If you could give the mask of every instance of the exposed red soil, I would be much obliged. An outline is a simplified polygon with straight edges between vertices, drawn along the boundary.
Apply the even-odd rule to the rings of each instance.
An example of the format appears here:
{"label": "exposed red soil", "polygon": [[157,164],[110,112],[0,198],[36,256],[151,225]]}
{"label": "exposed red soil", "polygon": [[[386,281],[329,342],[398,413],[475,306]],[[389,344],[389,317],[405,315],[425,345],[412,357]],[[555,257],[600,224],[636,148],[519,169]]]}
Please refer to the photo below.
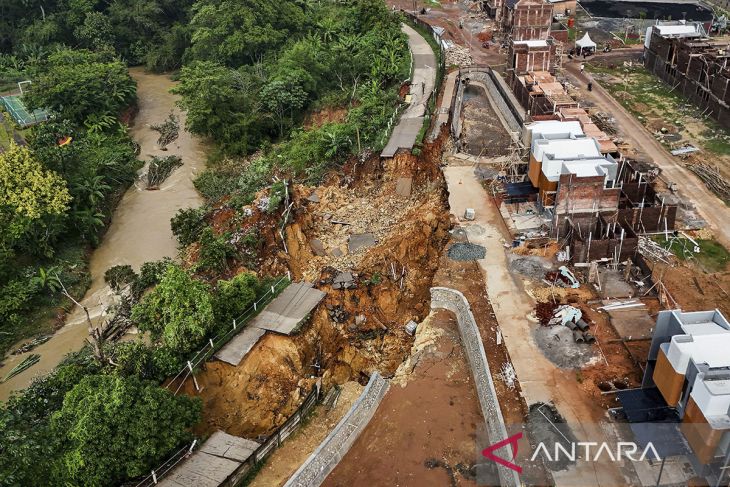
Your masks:
{"label": "exposed red soil", "polygon": [[474,464],[476,453],[476,429],[483,421],[467,363],[461,347],[455,318],[450,312],[440,311],[432,318],[432,325],[445,333],[437,339],[435,350],[422,356],[405,387],[393,383],[381,403],[374,417],[351,449],[322,485],[329,487],[386,486],[402,485],[425,486],[439,486],[452,485],[452,478],[456,485],[475,485],[474,481],[458,472],[449,473],[445,467],[428,468],[427,462],[437,460],[455,470],[459,464],[467,468]]}

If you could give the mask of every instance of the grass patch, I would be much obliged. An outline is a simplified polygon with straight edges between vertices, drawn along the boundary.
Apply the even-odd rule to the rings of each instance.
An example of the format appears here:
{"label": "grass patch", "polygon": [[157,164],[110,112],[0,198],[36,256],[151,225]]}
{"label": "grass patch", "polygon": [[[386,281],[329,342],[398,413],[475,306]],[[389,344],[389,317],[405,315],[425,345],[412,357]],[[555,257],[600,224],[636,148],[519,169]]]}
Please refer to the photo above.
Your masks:
{"label": "grass patch", "polygon": [[[694,243],[680,236],[679,241],[674,241],[670,248],[672,252],[679,260],[684,262],[694,260],[706,271],[711,273],[720,272],[726,269],[730,258],[730,252],[721,244],[715,240],[707,239],[695,239],[700,248],[700,253],[693,253]],[[667,248],[669,242],[665,240],[665,236],[659,235],[652,238],[663,247]]]}
{"label": "grass patch", "polygon": [[633,35],[635,36],[629,35],[627,36],[625,32],[610,32],[614,37],[621,40],[625,45],[634,45],[643,44],[643,40],[639,36]]}
{"label": "grass patch", "polygon": [[625,66],[606,66],[589,63],[586,69],[595,74],[606,75],[606,79],[602,80],[602,84],[620,104],[651,130],[649,123],[650,119],[662,119],[667,126],[674,125],[681,129],[685,123],[693,123],[700,121],[707,129],[699,133],[691,134],[698,142],[702,149],[712,154],[723,156],[730,154],[730,132],[711,119],[702,117],[702,113],[696,106],[650,72],[641,65]]}

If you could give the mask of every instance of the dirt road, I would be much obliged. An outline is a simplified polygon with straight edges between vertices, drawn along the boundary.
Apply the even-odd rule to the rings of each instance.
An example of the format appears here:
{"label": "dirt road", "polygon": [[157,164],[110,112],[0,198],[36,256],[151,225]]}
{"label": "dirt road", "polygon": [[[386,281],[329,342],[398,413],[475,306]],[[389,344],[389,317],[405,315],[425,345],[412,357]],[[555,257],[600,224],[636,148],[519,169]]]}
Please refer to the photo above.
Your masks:
{"label": "dirt road", "polygon": [[692,200],[701,216],[709,223],[717,239],[726,247],[730,246],[730,228],[727,224],[730,219],[730,208],[709,190],[692,172],[683,167],[681,160],[671,155],[640,122],[619,103],[598,83],[594,79],[592,92],[587,91],[588,75],[579,73],[579,63],[568,63],[564,65],[571,82],[580,87],[584,98],[592,103],[600,110],[611,114],[616,120],[616,126],[621,137],[627,140],[638,150],[643,152],[655,162],[662,170],[662,177],[669,182],[677,183],[682,194]]}
{"label": "dirt road", "polygon": [[[478,261],[486,276],[486,289],[491,302],[525,399],[528,405],[538,402],[553,403],[570,425],[580,425],[574,433],[585,441],[602,436],[600,424],[604,418],[605,411],[581,390],[574,371],[558,368],[548,360],[534,340],[531,330],[539,324],[529,321],[528,316],[534,309],[534,303],[510,272],[504,246],[508,234],[498,210],[474,174],[474,166],[448,166],[443,169],[449,189],[449,202],[453,216],[463,215],[466,208],[475,208],[477,219],[465,226],[470,242],[486,247],[486,258]],[[624,485],[624,479],[614,464],[607,462],[581,462],[567,471],[553,473],[554,478],[559,485],[562,479],[567,483],[602,485]]]}
{"label": "dirt road", "polygon": [[[432,26],[444,28],[445,32],[442,37],[468,49],[474,63],[478,65],[498,65],[505,62],[505,54],[500,52],[499,45],[492,45],[489,49],[482,47],[482,42],[478,37],[479,32],[498,30],[493,21],[487,18],[478,10],[477,2],[472,2],[470,11],[466,2],[453,0],[442,0],[440,6],[436,6],[432,3],[419,0],[416,4],[419,18]],[[387,5],[409,12],[413,12],[414,0],[386,0]],[[420,11],[423,6],[429,11],[422,15]]]}
{"label": "dirt road", "polygon": [[323,483],[324,487],[383,487],[400,486],[439,487],[450,485],[475,485],[469,469],[476,459],[476,430],[483,420],[471,377],[471,373],[464,356],[454,314],[439,310],[420,324],[415,346],[416,350],[397,372],[390,389],[382,401],[376,414],[350,450]]}

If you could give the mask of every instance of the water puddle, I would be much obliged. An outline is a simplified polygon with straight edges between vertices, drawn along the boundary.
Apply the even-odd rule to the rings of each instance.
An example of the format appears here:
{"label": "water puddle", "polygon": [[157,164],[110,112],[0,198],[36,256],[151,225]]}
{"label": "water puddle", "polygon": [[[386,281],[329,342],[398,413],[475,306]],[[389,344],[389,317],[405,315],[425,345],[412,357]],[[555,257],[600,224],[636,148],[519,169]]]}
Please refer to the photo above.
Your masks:
{"label": "water puddle", "polygon": [[[112,223],[101,244],[93,253],[90,260],[92,283],[82,302],[89,310],[93,323],[101,321],[104,308],[111,302],[112,294],[104,281],[104,272],[113,265],[128,264],[137,270],[144,262],[177,256],[176,241],[170,229],[170,220],[179,209],[199,206],[204,202],[193,186],[194,176],[205,168],[206,148],[203,142],[182,129],[178,138],[163,151],[156,148],[158,133],[150,129],[148,125],[162,122],[172,110],[180,117],[180,125],[184,127],[185,115],[175,105],[176,97],[168,92],[175,85],[166,75],[147,74],[140,68],[134,68],[129,71],[137,82],[139,112],[130,133],[141,146],[140,159],[147,160],[152,156],[180,155],[184,165],[173,172],[158,191],[145,191],[139,183],[129,188],[115,212]],[[65,326],[56,332],[50,340],[28,353],[41,354],[40,362],[4,383],[0,384],[0,400],[6,400],[12,391],[27,387],[33,377],[49,373],[68,353],[81,348],[88,334],[84,312],[78,307],[70,313]],[[9,355],[0,369],[0,380],[29,354]]]}

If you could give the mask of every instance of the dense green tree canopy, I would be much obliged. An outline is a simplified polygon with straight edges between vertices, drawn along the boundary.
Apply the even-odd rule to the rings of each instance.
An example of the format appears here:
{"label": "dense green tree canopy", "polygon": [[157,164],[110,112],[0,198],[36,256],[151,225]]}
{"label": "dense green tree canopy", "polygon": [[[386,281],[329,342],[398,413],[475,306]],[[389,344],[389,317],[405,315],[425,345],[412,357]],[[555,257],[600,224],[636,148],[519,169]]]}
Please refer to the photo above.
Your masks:
{"label": "dense green tree canopy", "polygon": [[62,438],[62,453],[55,469],[60,477],[74,484],[99,486],[114,485],[127,478],[133,478],[149,471],[172,449],[191,436],[188,429],[198,420],[201,408],[200,401],[183,395],[177,396],[153,383],[143,382],[138,379],[106,375],[94,375],[83,378],[65,397],[61,409],[52,416],[51,429],[57,438]]}
{"label": "dense green tree canopy", "polygon": [[116,116],[136,98],[136,86],[123,63],[108,54],[79,50],[63,50],[49,56],[34,83],[33,89],[25,97],[25,102],[32,107],[49,109],[67,119],[78,124],[88,122],[90,117]]}
{"label": "dense green tree canopy", "polygon": [[300,3],[290,0],[282,0],[275,2],[268,0],[199,0],[194,4],[191,25],[193,31],[191,53],[193,58],[218,62],[231,66],[238,66],[261,61],[267,53],[283,44],[291,34],[300,31],[306,21],[306,17]]}
{"label": "dense green tree canopy", "polygon": [[65,214],[71,199],[65,181],[57,174],[44,168],[33,156],[27,148],[11,144],[10,149],[0,155],[0,223],[1,241],[11,244],[27,232],[32,225],[37,223],[46,217]]}
{"label": "dense green tree canopy", "polygon": [[213,310],[209,288],[205,283],[194,279],[184,270],[176,265],[169,265],[166,270],[159,284],[134,307],[132,317],[141,331],[150,331],[154,339],[161,339],[166,346],[178,353],[187,353],[197,348],[214,325]]}

